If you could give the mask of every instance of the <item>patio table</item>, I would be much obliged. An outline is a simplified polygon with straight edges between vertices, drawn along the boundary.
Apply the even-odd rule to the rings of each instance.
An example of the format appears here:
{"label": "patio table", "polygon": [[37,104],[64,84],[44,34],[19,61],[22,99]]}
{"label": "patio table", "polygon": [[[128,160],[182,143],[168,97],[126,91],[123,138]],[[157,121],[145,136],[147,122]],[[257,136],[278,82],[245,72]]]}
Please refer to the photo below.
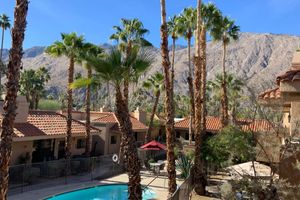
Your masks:
{"label": "patio table", "polygon": [[160,173],[160,166],[164,164],[165,163],[150,163],[150,167],[151,165],[154,169],[154,172],[158,174]]}

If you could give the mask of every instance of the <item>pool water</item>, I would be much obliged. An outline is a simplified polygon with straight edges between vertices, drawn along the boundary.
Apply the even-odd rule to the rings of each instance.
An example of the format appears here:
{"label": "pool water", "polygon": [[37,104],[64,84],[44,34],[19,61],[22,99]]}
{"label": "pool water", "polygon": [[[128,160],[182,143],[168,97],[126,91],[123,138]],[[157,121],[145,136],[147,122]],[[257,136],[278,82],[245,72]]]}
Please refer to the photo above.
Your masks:
{"label": "pool water", "polygon": [[[94,187],[83,189],[65,193],[48,198],[45,200],[127,200],[128,198],[128,185],[114,184],[112,185],[105,185]],[[155,198],[155,194],[152,190],[148,189],[145,189],[143,193],[143,200],[147,200]]]}

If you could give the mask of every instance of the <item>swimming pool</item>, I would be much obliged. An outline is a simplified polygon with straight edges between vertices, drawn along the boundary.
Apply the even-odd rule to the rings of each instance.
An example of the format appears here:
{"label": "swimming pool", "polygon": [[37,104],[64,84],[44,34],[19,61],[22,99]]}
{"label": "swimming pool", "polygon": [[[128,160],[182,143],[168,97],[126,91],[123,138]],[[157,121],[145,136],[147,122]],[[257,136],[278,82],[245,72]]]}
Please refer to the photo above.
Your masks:
{"label": "swimming pool", "polygon": [[[127,200],[128,198],[128,186],[125,184],[113,184],[111,185],[104,185],[73,191],[56,195],[46,199],[44,200],[98,200]],[[155,193],[150,189],[145,189],[143,193],[143,200],[147,200],[155,198]]]}

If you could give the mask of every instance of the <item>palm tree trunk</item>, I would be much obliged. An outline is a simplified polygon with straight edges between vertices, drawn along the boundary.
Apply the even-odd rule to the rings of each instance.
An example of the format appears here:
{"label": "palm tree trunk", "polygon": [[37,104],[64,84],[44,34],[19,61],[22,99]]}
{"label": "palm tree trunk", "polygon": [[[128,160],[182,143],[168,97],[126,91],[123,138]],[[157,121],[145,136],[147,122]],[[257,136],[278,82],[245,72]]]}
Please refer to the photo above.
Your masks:
{"label": "palm tree trunk", "polygon": [[73,101],[72,94],[73,92],[71,87],[69,87],[70,84],[73,83],[74,73],[74,58],[72,57],[71,56],[70,60],[68,72],[68,90],[67,88],[68,98],[67,119],[67,132],[65,140],[65,149],[66,167],[66,171],[68,175],[70,171],[71,147],[72,135],[72,117]]}
{"label": "palm tree trunk", "polygon": [[174,126],[174,103],[172,99],[172,93],[173,89],[170,80],[170,74],[169,70],[170,68],[170,64],[168,46],[168,36],[166,20],[166,13],[165,0],[160,0],[161,8],[161,30],[160,28],[161,35],[161,48],[162,64],[164,72],[165,94],[165,102],[166,122],[166,126],[167,148],[167,159],[168,163],[167,168],[169,181],[168,186],[169,196],[171,196],[175,191],[177,187],[176,182],[175,158],[174,151],[174,133],[175,135]]}
{"label": "palm tree trunk", "polygon": [[222,127],[223,127],[227,126],[229,122],[228,105],[227,89],[226,82],[226,71],[225,67],[226,59],[226,44],[227,43],[223,42],[223,54],[222,67],[223,77],[221,87],[222,85],[221,103],[222,107],[221,116],[221,123]]}
{"label": "palm tree trunk", "polygon": [[107,80],[107,89],[108,101],[108,105],[111,110],[111,101],[110,88],[109,82]]}
{"label": "palm tree trunk", "polygon": [[171,80],[172,88],[174,88],[174,76],[175,74],[174,75],[175,69],[174,70],[175,61],[175,53],[176,45],[176,41],[175,37],[172,37],[172,56],[171,71]]}
{"label": "palm tree trunk", "polygon": [[152,110],[152,112],[150,118],[149,126],[145,137],[145,143],[150,142],[151,138],[151,133],[153,125],[154,118],[154,114],[155,115],[159,100],[160,95],[160,91],[159,89],[156,93],[155,100]]}
{"label": "palm tree trunk", "polygon": [[16,100],[19,87],[20,70],[21,66],[23,51],[22,45],[24,40],[26,24],[26,19],[28,8],[28,0],[16,0],[16,4],[14,14],[14,26],[12,30],[12,47],[10,51],[8,67],[7,79],[6,88],[7,93],[4,102],[3,111],[4,111],[1,129],[0,150],[0,200],[6,200],[7,198],[9,175],[9,167],[10,159],[12,151],[12,144],[13,134],[14,122],[16,115],[17,104]]}
{"label": "palm tree trunk", "polygon": [[190,146],[192,144],[193,128],[193,124],[195,112],[194,94],[193,87],[193,79],[191,65],[191,58],[190,53],[191,43],[191,39],[189,36],[188,41],[188,60],[189,74],[187,78],[188,85],[189,89],[190,101],[190,112],[189,129],[189,142]]}
{"label": "palm tree trunk", "polygon": [[128,173],[129,179],[128,185],[129,197],[130,200],[141,200],[142,198],[141,180],[140,175],[140,162],[138,158],[136,143],[133,135],[132,126],[130,119],[128,107],[125,101],[122,97],[120,86],[116,86],[116,113],[118,120],[120,124],[120,128],[122,133],[122,138],[124,151],[123,154],[125,159],[126,167]]}
{"label": "palm tree trunk", "polygon": [[4,62],[2,59],[3,50],[4,40],[4,32],[5,30],[3,26],[2,29],[2,34],[1,45],[0,60],[0,95],[2,91],[1,92],[2,88],[1,80],[2,76],[2,73]]}
{"label": "palm tree trunk", "polygon": [[[201,77],[206,74],[202,72],[203,64],[201,63],[206,61],[203,58],[204,54],[206,53],[204,48],[205,42],[204,40],[205,36],[204,34],[205,30],[201,28],[202,21],[201,16],[201,0],[198,0],[197,9],[197,26],[195,52],[195,60],[194,58],[195,70],[194,90],[195,96],[195,120],[194,124],[195,138],[195,160],[194,166],[195,168],[194,173],[194,177],[195,189],[196,193],[200,195],[204,195],[205,193],[206,180],[205,179],[203,167],[202,151],[203,137],[203,125],[205,125],[203,118],[203,110],[202,97],[203,85],[202,81],[205,79]],[[203,36],[204,35],[204,39]]]}
{"label": "palm tree trunk", "polygon": [[[85,125],[86,131],[86,137],[85,154],[88,156],[90,156],[91,150],[91,145],[92,139],[90,133],[90,93],[91,87],[89,84],[86,89],[86,121]],[[88,68],[87,71],[87,78],[90,79],[92,78],[92,72],[91,68]]]}

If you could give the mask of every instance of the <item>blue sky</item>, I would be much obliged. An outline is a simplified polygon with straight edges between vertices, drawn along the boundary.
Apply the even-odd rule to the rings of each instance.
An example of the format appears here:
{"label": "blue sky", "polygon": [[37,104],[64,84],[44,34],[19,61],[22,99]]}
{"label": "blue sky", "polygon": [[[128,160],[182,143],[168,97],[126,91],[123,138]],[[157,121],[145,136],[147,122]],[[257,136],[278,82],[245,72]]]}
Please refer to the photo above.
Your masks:
{"label": "blue sky", "polygon": [[[31,0],[30,3],[28,17],[28,24],[24,46],[26,48],[37,46],[49,45],[56,40],[60,39],[60,32],[76,32],[85,36],[86,40],[98,44],[107,42],[111,43],[108,38],[113,32],[112,25],[119,25],[120,18],[138,18],[143,22],[145,27],[150,30],[150,34],[146,36],[155,46],[159,46],[160,40],[159,30],[160,22],[160,9],[159,0]],[[300,0],[210,0],[215,3],[221,10],[225,14],[236,20],[236,23],[241,26],[242,32],[250,32],[283,34],[300,35]],[[183,8],[190,6],[195,6],[197,0],[167,0],[167,15],[170,16],[181,12]],[[13,10],[15,1],[11,0],[5,0],[1,2],[0,13],[5,13],[13,19]],[[8,30],[6,33],[5,48],[10,48],[10,38]],[[178,43],[185,44],[182,39]]]}

